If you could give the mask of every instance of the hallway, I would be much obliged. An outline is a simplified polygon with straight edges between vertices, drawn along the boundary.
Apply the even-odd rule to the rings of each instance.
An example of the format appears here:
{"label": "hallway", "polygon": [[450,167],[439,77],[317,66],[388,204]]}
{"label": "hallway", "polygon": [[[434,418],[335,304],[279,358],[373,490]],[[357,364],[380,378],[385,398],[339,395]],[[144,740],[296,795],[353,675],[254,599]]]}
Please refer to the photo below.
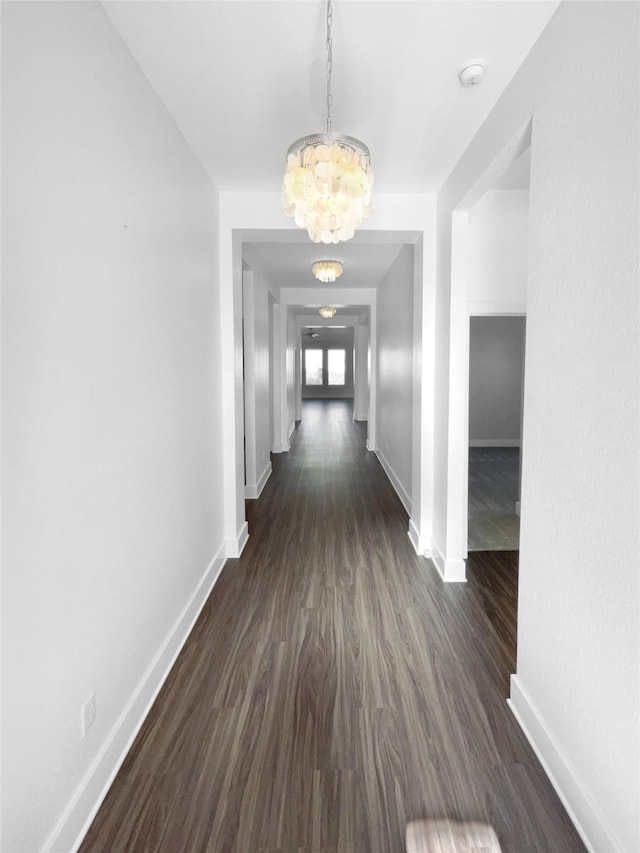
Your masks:
{"label": "hallway", "polygon": [[491,822],[506,853],[570,853],[584,848],[506,704],[509,676],[515,669],[516,555],[512,552],[470,554],[466,585],[443,585],[428,561],[415,555],[407,535],[407,516],[374,454],[365,450],[366,424],[353,423],[350,401],[306,401],[288,454],[274,456],[274,471],[260,499],[248,505],[250,538],[241,559],[229,560],[81,847],[81,852],[243,853],[292,852],[401,853],[406,822],[431,816]]}

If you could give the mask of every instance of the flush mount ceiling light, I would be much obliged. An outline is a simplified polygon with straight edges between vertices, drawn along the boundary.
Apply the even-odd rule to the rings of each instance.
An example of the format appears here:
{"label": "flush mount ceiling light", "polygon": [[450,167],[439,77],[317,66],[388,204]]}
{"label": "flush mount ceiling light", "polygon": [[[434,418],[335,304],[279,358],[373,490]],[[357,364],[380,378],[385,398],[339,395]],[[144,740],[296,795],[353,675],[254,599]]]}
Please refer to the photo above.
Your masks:
{"label": "flush mount ceiling light", "polygon": [[330,244],[351,239],[356,229],[370,213],[373,178],[368,147],[356,138],[332,133],[332,96],[331,80],[332,72],[332,1],[327,0],[327,110],[326,133],[311,134],[297,140],[289,147],[283,186],[283,206],[286,214],[295,218],[296,225],[307,230],[312,242]]}
{"label": "flush mount ceiling light", "polygon": [[321,307],[319,310],[320,315],[325,319],[329,319],[333,318],[336,313],[337,308],[333,307],[325,306],[327,307]]}
{"label": "flush mount ceiling light", "polygon": [[321,260],[313,263],[312,270],[313,275],[319,280],[324,283],[333,283],[343,272],[343,265],[340,261],[334,260]]}

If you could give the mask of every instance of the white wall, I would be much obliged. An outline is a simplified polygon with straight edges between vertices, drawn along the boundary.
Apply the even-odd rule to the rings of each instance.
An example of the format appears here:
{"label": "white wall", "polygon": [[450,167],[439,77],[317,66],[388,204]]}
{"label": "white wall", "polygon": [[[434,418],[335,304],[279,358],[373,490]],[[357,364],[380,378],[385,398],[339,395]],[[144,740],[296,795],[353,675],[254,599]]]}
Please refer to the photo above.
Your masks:
{"label": "white wall", "polygon": [[469,441],[471,446],[516,446],[520,444],[521,431],[523,368],[525,333],[525,319],[521,317],[483,316],[470,318],[469,353]]}
{"label": "white wall", "polygon": [[[98,3],[16,3],[2,8],[2,242],[2,437],[3,493],[2,697],[3,851],[35,851],[57,838],[55,849],[69,849],[158,685],[223,559],[211,563],[223,544],[218,330],[215,326],[218,292],[214,277],[216,197],[208,180]],[[96,725],[80,740],[80,708],[95,688],[97,700]]]}
{"label": "white wall", "polygon": [[289,439],[295,427],[296,405],[296,389],[295,385],[297,345],[298,331],[294,314],[287,305],[281,301],[274,304],[273,310],[272,325],[274,346],[272,351],[273,391],[274,439],[272,451],[277,453],[288,452],[290,446]]}
{"label": "white wall", "polygon": [[258,498],[271,472],[270,456],[272,435],[272,417],[271,404],[272,382],[270,361],[272,330],[269,305],[270,295],[270,283],[262,264],[251,252],[247,258],[245,249],[245,265],[250,269],[243,273],[245,410],[245,453],[246,461],[245,494],[247,498]]}
{"label": "white wall", "polygon": [[254,325],[254,274],[243,261],[242,286],[243,340],[244,415],[244,452],[245,462],[244,467],[245,497],[256,497],[251,493],[257,489],[256,430],[255,382]]}
{"label": "white wall", "polygon": [[369,363],[370,359],[369,342],[369,325],[359,323],[354,329],[354,408],[353,419],[360,421],[367,421],[369,417]]}
{"label": "white wall", "polygon": [[405,246],[378,287],[377,310],[377,337],[378,391],[376,415],[376,451],[407,511],[411,514],[412,474],[413,390],[414,260],[412,246]]}
{"label": "white wall", "polygon": [[272,344],[270,351],[270,381],[272,421],[272,442],[271,451],[275,453],[287,452],[288,448],[287,444],[282,442],[283,396],[283,375],[284,369],[283,364],[284,348],[281,333],[281,323],[282,307],[279,302],[270,301],[271,338]]}
{"label": "white wall", "polygon": [[275,371],[276,356],[275,352],[276,344],[274,315],[277,314],[276,304],[276,300],[274,296],[269,293],[268,300],[269,345],[269,387],[270,409],[270,435],[269,450],[273,450],[276,432],[276,395],[277,393]]}
{"label": "white wall", "polygon": [[270,360],[270,335],[272,330],[269,318],[269,283],[263,271],[256,268],[254,275],[254,358],[256,442],[257,492],[259,494],[271,471],[270,451],[271,447],[271,433]]}
{"label": "white wall", "polygon": [[437,342],[435,538],[447,542],[448,366],[457,343],[451,336],[451,214],[458,202],[529,119],[533,121],[530,203],[527,323],[517,676],[512,682],[512,705],[592,850],[639,851],[639,685],[638,530],[639,459],[638,308],[638,7],[635,3],[564,2],[451,175],[438,197]]}
{"label": "white wall", "polygon": [[285,359],[286,373],[286,417],[284,421],[287,429],[287,444],[295,428],[296,412],[296,359],[298,355],[298,332],[295,315],[291,308],[286,308],[286,355]]}
{"label": "white wall", "polygon": [[484,195],[471,210],[469,216],[469,264],[468,297],[472,311],[475,303],[519,303],[524,307],[526,303],[528,251],[527,247],[528,229],[529,190],[491,190]]}

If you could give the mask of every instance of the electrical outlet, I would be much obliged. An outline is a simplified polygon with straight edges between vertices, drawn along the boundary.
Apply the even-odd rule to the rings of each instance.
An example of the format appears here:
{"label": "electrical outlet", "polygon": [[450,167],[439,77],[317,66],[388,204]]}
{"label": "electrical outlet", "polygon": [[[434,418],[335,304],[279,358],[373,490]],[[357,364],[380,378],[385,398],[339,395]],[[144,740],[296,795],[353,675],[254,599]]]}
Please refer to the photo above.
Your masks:
{"label": "electrical outlet", "polygon": [[92,693],[83,705],[81,709],[81,717],[80,721],[81,727],[81,738],[84,738],[89,730],[94,724],[96,716],[96,698],[95,691],[92,691]]}

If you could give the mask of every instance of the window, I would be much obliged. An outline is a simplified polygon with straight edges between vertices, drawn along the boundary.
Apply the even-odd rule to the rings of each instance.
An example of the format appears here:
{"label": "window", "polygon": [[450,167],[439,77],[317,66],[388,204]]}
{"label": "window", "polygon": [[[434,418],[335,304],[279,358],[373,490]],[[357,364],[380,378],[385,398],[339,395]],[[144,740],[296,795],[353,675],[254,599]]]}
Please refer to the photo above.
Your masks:
{"label": "window", "polygon": [[342,349],[330,349],[328,352],[328,385],[341,386],[345,385],[346,350]]}
{"label": "window", "polygon": [[305,370],[304,385],[323,385],[323,349],[305,349]]}
{"label": "window", "polygon": [[323,387],[344,387],[347,383],[346,357],[347,351],[343,348],[337,349],[306,348],[304,352],[304,373],[303,382],[304,386]]}

